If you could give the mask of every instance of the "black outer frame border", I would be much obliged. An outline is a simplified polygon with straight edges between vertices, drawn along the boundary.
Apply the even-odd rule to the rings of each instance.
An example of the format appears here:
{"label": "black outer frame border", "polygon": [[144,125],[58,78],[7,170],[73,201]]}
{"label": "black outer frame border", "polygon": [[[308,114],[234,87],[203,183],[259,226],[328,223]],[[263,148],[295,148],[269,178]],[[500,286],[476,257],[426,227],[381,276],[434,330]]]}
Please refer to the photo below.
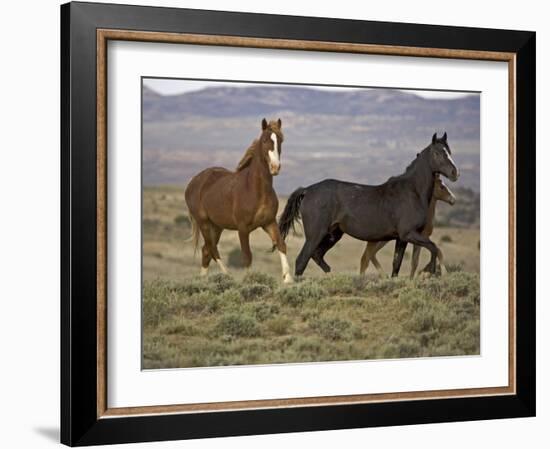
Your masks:
{"label": "black outer frame border", "polygon": [[[535,33],[531,32],[303,17],[87,3],[70,3],[61,6],[61,384],[61,442],[72,446],[338,429],[535,416],[535,122]],[[421,47],[516,52],[516,165],[517,197],[516,210],[518,239],[516,245],[517,395],[404,401],[380,403],[301,407],[291,408],[105,418],[97,419],[96,272],[96,196],[96,32],[98,28],[224,35]]]}

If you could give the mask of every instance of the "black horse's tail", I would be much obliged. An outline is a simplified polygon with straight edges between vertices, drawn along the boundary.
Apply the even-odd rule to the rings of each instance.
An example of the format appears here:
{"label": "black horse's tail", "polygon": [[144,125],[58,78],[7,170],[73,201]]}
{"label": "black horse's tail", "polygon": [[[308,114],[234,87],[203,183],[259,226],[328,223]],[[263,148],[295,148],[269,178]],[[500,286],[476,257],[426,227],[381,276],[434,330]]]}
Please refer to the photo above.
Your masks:
{"label": "black horse's tail", "polygon": [[300,187],[291,194],[288,200],[281,216],[280,216],[278,224],[282,239],[285,240],[291,228],[295,231],[295,223],[300,217],[300,206],[304,196],[306,192],[306,188]]}

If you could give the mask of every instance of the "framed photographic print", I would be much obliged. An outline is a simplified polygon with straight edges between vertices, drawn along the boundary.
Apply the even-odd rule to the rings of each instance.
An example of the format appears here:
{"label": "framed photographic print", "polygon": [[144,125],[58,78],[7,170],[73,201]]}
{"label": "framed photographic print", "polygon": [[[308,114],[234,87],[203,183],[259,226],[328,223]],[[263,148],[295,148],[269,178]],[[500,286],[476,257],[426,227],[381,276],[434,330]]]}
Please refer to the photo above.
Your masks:
{"label": "framed photographic print", "polygon": [[514,31],[71,2],[61,7],[62,159],[61,440],[69,446],[534,416],[535,404],[535,32]]}

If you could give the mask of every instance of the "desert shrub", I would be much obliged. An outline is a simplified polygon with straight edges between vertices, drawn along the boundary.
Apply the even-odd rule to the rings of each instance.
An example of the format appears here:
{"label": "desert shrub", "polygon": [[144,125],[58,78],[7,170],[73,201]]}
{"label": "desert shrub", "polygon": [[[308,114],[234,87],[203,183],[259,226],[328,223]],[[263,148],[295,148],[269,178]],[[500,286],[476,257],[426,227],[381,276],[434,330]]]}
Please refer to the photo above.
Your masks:
{"label": "desert shrub", "polygon": [[404,328],[409,331],[415,333],[426,332],[434,329],[435,325],[435,319],[434,312],[431,308],[427,307],[416,309],[404,324]]}
{"label": "desert shrub", "polygon": [[181,296],[189,296],[203,292],[210,291],[211,287],[206,278],[195,278],[186,281],[185,283],[179,283],[174,286],[174,290]]}
{"label": "desert shrub", "polygon": [[337,317],[323,317],[314,321],[309,326],[318,333],[322,337],[329,340],[346,340],[352,337],[350,333],[351,324],[347,321],[345,321]]}
{"label": "desert shrub", "polygon": [[240,290],[241,297],[246,301],[252,301],[261,299],[270,294],[272,290],[269,286],[263,284],[257,283],[249,283],[251,284],[246,284],[241,287]]}
{"label": "desert shrub", "polygon": [[454,272],[446,277],[443,282],[443,286],[444,294],[447,298],[452,296],[461,297],[467,297],[471,291],[479,291],[479,277],[470,273],[462,272]]}
{"label": "desert shrub", "polygon": [[279,306],[277,304],[273,304],[268,302],[259,302],[251,305],[251,312],[258,321],[264,321],[278,314],[280,310]]}
{"label": "desert shrub", "polygon": [[173,335],[175,334],[183,336],[195,336],[200,333],[198,329],[186,320],[180,320],[167,324],[163,329],[164,332],[169,335]]}
{"label": "desert shrub", "polygon": [[298,336],[295,340],[293,344],[295,351],[299,354],[316,354],[320,353],[322,349],[323,343],[317,336]]}
{"label": "desert shrub", "polygon": [[266,273],[250,271],[244,277],[242,281],[242,285],[249,284],[260,284],[269,287],[270,290],[274,290],[277,285],[277,280],[272,276]]}
{"label": "desert shrub", "polygon": [[306,281],[279,289],[277,295],[283,304],[289,305],[293,307],[298,307],[303,305],[308,300],[318,300],[327,294],[326,290],[316,283]]}
{"label": "desert shrub", "polygon": [[156,281],[144,283],[142,300],[143,322],[145,326],[156,326],[167,318],[172,315],[178,306],[178,298],[173,289],[172,284],[165,281],[158,280]]}
{"label": "desert shrub", "polygon": [[394,358],[398,358],[417,357],[421,355],[422,348],[418,341],[411,338],[399,338],[390,342],[383,347],[381,352],[383,357],[389,359]]}
{"label": "desert shrub", "polygon": [[441,237],[440,241],[443,243],[451,243],[453,241],[450,235],[445,234]]}
{"label": "desert shrub", "polygon": [[464,264],[462,263],[451,263],[449,264],[445,264],[446,270],[447,268],[448,273],[462,272],[464,269]]}
{"label": "desert shrub", "polygon": [[336,274],[327,276],[321,279],[320,284],[329,294],[341,294],[345,295],[356,294],[360,292],[365,288],[367,281],[365,276],[361,276],[345,274]]}
{"label": "desert shrub", "polygon": [[230,275],[222,273],[217,273],[208,277],[208,282],[210,290],[216,293],[221,293],[236,286],[236,282]]}
{"label": "desert shrub", "polygon": [[234,306],[239,306],[242,302],[242,297],[239,289],[235,288],[231,288],[223,291],[219,296],[222,303],[223,307]]}
{"label": "desert shrub", "polygon": [[409,282],[403,277],[395,277],[393,278],[381,278],[370,282],[366,284],[364,288],[365,292],[378,295],[383,294],[387,295],[391,295],[401,288]]}
{"label": "desert shrub", "polygon": [[254,337],[259,335],[259,327],[255,320],[252,316],[243,314],[233,313],[224,315],[220,318],[216,326],[216,332],[219,336],[224,334],[236,337]]}
{"label": "desert shrub", "polygon": [[210,292],[206,291],[202,291],[186,299],[182,306],[185,311],[190,313],[201,314],[213,314],[219,311],[223,305],[220,297],[214,295]]}
{"label": "desert shrub", "polygon": [[400,302],[405,305],[411,310],[417,310],[423,307],[430,299],[430,298],[426,291],[412,285],[404,287],[398,291],[398,298]]}
{"label": "desert shrub", "polygon": [[242,260],[242,254],[240,248],[236,247],[230,251],[228,255],[228,259],[227,263],[229,267],[236,268],[241,268],[243,267]]}
{"label": "desert shrub", "polygon": [[286,317],[279,316],[271,319],[265,323],[266,326],[269,331],[274,334],[280,336],[288,334],[292,328],[292,320]]}

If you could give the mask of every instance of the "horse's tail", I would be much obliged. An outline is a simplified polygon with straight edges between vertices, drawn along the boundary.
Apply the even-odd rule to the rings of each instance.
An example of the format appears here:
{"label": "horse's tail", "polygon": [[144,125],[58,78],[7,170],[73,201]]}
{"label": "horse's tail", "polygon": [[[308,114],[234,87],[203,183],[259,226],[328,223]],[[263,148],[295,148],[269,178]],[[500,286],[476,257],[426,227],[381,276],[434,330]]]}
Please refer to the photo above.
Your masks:
{"label": "horse's tail", "polygon": [[199,239],[200,235],[198,226],[196,221],[194,217],[190,214],[189,215],[189,219],[191,223],[192,230],[191,235],[185,242],[191,242],[193,243],[194,251],[194,255],[196,255],[199,243]]}
{"label": "horse's tail", "polygon": [[278,224],[282,239],[285,240],[291,228],[295,232],[295,223],[300,217],[300,206],[304,196],[306,192],[306,188],[300,187],[291,194],[279,219]]}

